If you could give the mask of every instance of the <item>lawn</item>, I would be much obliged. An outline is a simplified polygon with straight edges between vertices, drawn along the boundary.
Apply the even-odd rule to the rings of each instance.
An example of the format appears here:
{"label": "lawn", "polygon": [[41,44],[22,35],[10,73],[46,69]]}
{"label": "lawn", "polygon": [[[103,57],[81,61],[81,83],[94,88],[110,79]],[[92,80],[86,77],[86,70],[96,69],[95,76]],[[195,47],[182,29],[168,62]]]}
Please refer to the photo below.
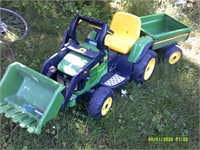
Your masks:
{"label": "lawn", "polygon": [[[14,123],[0,114],[1,121],[0,132],[1,132],[0,143],[0,149],[90,149],[199,149],[199,126],[200,122],[199,113],[199,102],[200,98],[199,91],[200,84],[199,75],[200,66],[189,57],[184,55],[183,59],[176,65],[171,66],[164,62],[160,58],[154,72],[152,78],[142,85],[136,83],[132,81],[119,89],[115,90],[115,102],[113,107],[109,114],[101,120],[95,120],[87,116],[87,102],[83,101],[75,107],[60,112],[56,118],[45,125],[41,135],[30,134],[24,129],[20,128],[18,124]],[[11,45],[15,53],[15,60],[12,59],[7,48],[2,46],[1,53],[1,76],[5,71],[6,67],[12,62],[17,61],[22,63],[40,72],[43,61],[59,50],[64,32],[71,20],[69,19],[65,22],[62,20],[53,20],[50,18],[38,18],[32,14],[24,14],[26,19],[30,26],[29,35],[25,40]],[[121,97],[121,89],[128,91],[127,95]],[[173,139],[173,141],[155,141],[165,139]],[[182,47],[187,48],[190,42]],[[56,24],[60,25],[56,31]],[[192,35],[196,35],[194,32]]]}

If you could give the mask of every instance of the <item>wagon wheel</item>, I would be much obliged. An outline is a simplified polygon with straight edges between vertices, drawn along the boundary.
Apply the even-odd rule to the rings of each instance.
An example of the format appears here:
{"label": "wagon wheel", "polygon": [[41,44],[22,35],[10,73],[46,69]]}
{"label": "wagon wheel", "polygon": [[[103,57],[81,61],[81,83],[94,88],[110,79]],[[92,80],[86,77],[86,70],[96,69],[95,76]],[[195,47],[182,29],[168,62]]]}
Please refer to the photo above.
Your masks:
{"label": "wagon wheel", "polygon": [[173,65],[177,63],[181,60],[182,56],[182,51],[179,47],[175,46],[167,48],[166,48],[163,54],[164,57],[170,65]]}

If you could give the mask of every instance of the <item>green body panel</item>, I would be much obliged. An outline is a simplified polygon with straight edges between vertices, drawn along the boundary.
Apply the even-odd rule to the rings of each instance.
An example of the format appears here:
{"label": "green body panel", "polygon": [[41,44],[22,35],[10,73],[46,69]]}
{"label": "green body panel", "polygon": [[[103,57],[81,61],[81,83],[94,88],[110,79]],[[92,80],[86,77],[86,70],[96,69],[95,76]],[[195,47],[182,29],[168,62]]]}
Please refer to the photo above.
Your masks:
{"label": "green body panel", "polygon": [[[70,52],[64,57],[58,65],[58,69],[63,72],[69,75],[73,76],[79,73],[85,65],[87,65],[91,60],[91,59],[75,52]],[[70,107],[72,107],[76,105],[76,100],[77,96],[84,94],[85,92],[95,86],[100,81],[101,77],[107,73],[107,63],[108,65],[107,55],[108,55],[106,50],[105,49],[106,55],[104,59],[105,60],[103,63],[95,65],[90,71],[89,75],[89,79],[85,84],[85,88],[80,91],[75,91],[70,100],[67,106]],[[95,52],[99,52],[99,48],[98,50],[94,45],[85,42],[80,44],[80,46],[84,48]],[[97,35],[95,31],[90,33],[92,37]]]}
{"label": "green body panel", "polygon": [[87,38],[93,40],[95,40],[97,33],[96,31],[92,30],[89,34]]}
{"label": "green body panel", "polygon": [[68,53],[61,61],[58,65],[58,69],[63,72],[71,76],[74,76],[80,72],[84,66],[88,64],[89,61],[90,63],[90,58],[88,58],[78,53],[72,51]]}
{"label": "green body panel", "polygon": [[80,44],[80,46],[85,47],[83,48],[90,49],[91,51],[98,52],[99,52],[99,49],[94,45],[84,42],[85,43]]}
{"label": "green body panel", "polygon": [[179,42],[184,41],[188,39],[189,34],[182,34],[184,35],[177,36],[173,38],[169,38],[165,40],[155,40],[155,42],[151,48],[152,50],[156,50],[157,49],[162,48],[169,45],[178,43]]}
{"label": "green body panel", "polygon": [[74,107],[76,105],[76,101],[77,95],[76,94],[72,94],[72,95],[68,104],[67,103],[67,107]]}
{"label": "green body panel", "polygon": [[189,36],[190,31],[191,33],[191,28],[173,18],[165,14],[153,14],[155,15],[142,16],[141,19],[142,25],[141,27],[142,35],[147,35],[152,37],[155,41],[155,45],[153,45],[152,49],[157,49],[171,44],[186,40]]}
{"label": "green body panel", "polygon": [[153,40],[152,38],[147,36],[142,36],[144,37],[141,37],[137,40],[133,46],[129,55],[128,60],[129,61],[133,63],[137,62],[137,61],[140,57],[143,51],[147,44],[153,41]]}
{"label": "green body panel", "polygon": [[104,58],[104,62],[100,63],[102,64],[96,64],[98,65],[94,66],[90,72],[90,77],[89,79],[86,83],[84,89],[80,91],[76,91],[75,93],[77,96],[82,94],[86,92],[88,90],[95,86],[101,79],[103,75],[105,75],[108,71],[108,67],[107,52],[106,55]]}
{"label": "green body panel", "polygon": [[0,82],[0,95],[1,93],[0,102],[0,113],[5,113],[5,116],[11,118],[15,122],[20,123],[20,126],[28,128],[28,132],[40,134],[42,126],[47,122],[52,119],[56,116],[64,100],[64,98],[61,92],[65,87],[64,86],[45,76],[19,63],[15,62],[9,66]]}
{"label": "green body panel", "polygon": [[167,39],[167,38],[179,35],[179,34],[188,33],[191,31],[191,28],[169,16],[165,14],[153,14],[155,15],[151,15],[140,17],[142,22],[142,27],[141,27],[142,32],[149,35],[155,40],[160,40]]}

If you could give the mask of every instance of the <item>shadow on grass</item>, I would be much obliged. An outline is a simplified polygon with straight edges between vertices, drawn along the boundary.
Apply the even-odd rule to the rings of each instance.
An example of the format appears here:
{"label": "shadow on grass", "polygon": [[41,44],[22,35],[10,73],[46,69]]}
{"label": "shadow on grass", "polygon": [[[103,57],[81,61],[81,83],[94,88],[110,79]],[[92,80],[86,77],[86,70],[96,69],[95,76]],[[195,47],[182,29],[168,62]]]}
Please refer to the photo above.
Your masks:
{"label": "shadow on grass", "polygon": [[[75,149],[103,149],[101,148],[110,149],[114,148],[121,149],[150,149],[162,149],[166,148],[173,149],[178,149],[182,148],[187,149],[197,149],[199,141],[199,73],[199,67],[192,63],[184,59],[181,62],[174,66],[170,66],[162,62],[158,64],[152,78],[143,85],[135,84],[133,81],[122,87],[122,89],[126,89],[128,93],[125,97],[121,97],[119,90],[115,91],[116,102],[112,110],[107,117],[101,120],[93,120],[87,116],[86,107],[87,103],[82,103],[73,108],[68,109],[59,113],[56,119],[52,121],[45,126],[41,135],[29,134],[26,130],[21,128],[4,117],[1,117],[1,148],[18,149],[43,149],[54,148],[58,149],[62,148]],[[173,141],[155,141],[158,140],[163,140],[167,138],[173,138]]]}

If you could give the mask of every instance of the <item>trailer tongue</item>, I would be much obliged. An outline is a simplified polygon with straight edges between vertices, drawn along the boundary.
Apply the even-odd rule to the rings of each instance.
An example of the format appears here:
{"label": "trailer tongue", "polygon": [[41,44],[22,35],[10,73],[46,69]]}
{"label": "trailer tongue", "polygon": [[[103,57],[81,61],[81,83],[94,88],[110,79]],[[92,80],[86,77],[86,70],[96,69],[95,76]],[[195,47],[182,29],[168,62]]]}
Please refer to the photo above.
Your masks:
{"label": "trailer tongue", "polygon": [[19,123],[21,127],[26,128],[31,133],[35,133],[40,134],[42,126],[48,121],[54,118],[57,114],[64,100],[64,96],[60,93],[66,88],[61,84],[60,84],[53,80],[25,66],[19,63],[12,63],[8,68],[4,76],[1,81],[0,86],[1,97],[0,98],[0,113],[5,113],[6,118],[11,118],[14,123]]}

